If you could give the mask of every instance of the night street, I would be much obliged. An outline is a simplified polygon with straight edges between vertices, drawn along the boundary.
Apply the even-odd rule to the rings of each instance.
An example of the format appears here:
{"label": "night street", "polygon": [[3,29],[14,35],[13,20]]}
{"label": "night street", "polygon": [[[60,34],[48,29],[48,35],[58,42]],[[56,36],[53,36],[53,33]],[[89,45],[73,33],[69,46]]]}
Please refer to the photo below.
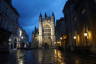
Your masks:
{"label": "night street", "polygon": [[96,0],[0,0],[0,64],[96,64]]}
{"label": "night street", "polygon": [[62,53],[61,51],[54,49],[35,49],[31,50],[25,50],[27,51],[23,50],[11,51],[11,53],[9,54],[0,54],[0,63],[5,64],[96,64],[96,57],[90,57],[92,56],[88,57],[89,56],[86,57],[80,56],[70,53],[65,53],[67,52]]}

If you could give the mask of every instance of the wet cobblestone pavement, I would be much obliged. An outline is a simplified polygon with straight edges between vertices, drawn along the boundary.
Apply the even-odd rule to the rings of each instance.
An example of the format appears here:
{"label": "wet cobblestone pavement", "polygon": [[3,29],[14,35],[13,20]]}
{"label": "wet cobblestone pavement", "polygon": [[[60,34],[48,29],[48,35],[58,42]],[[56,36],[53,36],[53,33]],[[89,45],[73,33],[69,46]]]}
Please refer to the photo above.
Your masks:
{"label": "wet cobblestone pavement", "polygon": [[19,50],[13,51],[9,54],[0,54],[0,64],[96,64],[96,57],[88,57],[80,56],[70,53],[64,53],[66,52],[62,53],[60,50],[52,49],[35,49],[31,50]]}

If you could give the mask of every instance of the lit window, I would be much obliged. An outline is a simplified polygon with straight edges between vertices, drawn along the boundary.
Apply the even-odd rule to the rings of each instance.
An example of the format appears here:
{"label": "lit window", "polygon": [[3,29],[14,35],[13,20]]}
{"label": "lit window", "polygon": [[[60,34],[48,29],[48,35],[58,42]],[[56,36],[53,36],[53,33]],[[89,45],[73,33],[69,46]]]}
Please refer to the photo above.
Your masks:
{"label": "lit window", "polygon": [[51,29],[44,29],[44,32],[51,32]]}

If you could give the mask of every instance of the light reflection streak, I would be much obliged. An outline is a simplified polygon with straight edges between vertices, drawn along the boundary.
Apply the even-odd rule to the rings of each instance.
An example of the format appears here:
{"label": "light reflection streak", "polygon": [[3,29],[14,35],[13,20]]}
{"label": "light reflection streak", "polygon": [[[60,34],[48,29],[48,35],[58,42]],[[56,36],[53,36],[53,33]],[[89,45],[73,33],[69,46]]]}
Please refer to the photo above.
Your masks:
{"label": "light reflection streak", "polygon": [[20,64],[24,64],[24,54],[21,50],[17,50],[16,57],[17,55],[17,63]]}
{"label": "light reflection streak", "polygon": [[62,57],[62,53],[60,51],[55,49],[54,51],[54,55],[55,61],[57,64],[66,64],[64,61],[64,57]]}
{"label": "light reflection streak", "polygon": [[42,59],[43,55],[41,50],[38,50],[38,58],[39,64],[41,62],[43,58]]}

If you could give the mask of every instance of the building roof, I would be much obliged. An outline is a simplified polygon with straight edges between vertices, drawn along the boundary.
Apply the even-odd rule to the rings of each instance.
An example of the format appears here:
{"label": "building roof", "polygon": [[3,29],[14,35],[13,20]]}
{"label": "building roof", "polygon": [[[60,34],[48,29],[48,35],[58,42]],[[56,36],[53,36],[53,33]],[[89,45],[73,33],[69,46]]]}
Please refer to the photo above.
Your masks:
{"label": "building roof", "polygon": [[13,10],[19,17],[19,13],[15,10],[17,9],[13,7],[12,4],[12,0],[4,0]]}

